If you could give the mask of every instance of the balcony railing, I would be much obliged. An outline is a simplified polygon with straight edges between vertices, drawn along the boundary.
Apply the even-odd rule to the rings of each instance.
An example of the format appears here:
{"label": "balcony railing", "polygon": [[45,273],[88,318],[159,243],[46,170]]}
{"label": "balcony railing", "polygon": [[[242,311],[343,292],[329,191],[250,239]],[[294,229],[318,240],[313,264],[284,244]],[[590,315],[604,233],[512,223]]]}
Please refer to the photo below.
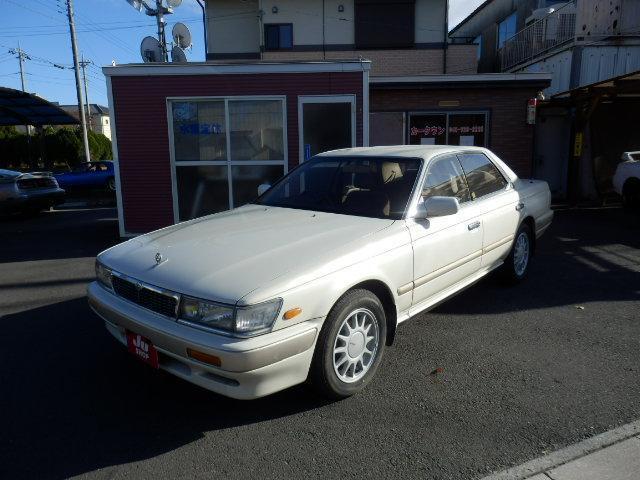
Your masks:
{"label": "balcony railing", "polygon": [[569,2],[546,16],[529,25],[507,40],[498,52],[501,70],[506,71],[517,65],[531,60],[561,45],[575,40],[576,22],[576,7],[573,2]]}

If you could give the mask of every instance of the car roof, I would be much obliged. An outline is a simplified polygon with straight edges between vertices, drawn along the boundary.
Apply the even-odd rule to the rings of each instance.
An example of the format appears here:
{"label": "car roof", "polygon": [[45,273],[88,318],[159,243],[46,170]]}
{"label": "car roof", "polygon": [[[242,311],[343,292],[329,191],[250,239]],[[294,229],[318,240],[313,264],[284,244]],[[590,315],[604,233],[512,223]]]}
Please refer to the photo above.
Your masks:
{"label": "car roof", "polygon": [[318,157],[357,156],[396,157],[429,159],[435,155],[446,153],[454,153],[474,151],[482,152],[485,150],[480,147],[444,145],[399,145],[395,146],[387,146],[365,147],[350,148],[334,150],[319,154]]}
{"label": "car roof", "polygon": [[5,177],[16,177],[22,175],[22,173],[20,172],[4,169],[0,169],[0,176]]}

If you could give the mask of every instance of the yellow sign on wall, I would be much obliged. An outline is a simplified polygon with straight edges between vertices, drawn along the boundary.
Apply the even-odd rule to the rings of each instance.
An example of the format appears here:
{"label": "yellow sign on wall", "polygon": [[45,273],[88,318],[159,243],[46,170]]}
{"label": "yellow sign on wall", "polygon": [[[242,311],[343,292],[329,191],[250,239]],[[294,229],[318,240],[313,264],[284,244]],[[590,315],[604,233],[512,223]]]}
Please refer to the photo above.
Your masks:
{"label": "yellow sign on wall", "polygon": [[580,157],[582,156],[583,144],[583,133],[578,131],[575,135],[574,144],[574,151],[573,153],[574,157]]}

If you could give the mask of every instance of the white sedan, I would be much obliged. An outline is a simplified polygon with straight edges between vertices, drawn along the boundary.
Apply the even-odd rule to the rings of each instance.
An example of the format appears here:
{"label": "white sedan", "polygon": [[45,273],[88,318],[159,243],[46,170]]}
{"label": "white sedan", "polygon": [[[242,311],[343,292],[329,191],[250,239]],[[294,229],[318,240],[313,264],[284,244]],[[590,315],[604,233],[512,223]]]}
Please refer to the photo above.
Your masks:
{"label": "white sedan", "polygon": [[500,267],[505,278],[517,282],[526,276],[537,238],[549,227],[553,216],[546,182],[520,179],[499,158],[484,148],[441,146],[402,146],[346,149],[324,153],[305,162],[259,196],[255,202],[233,210],[192,220],[135,238],[102,252],[96,260],[97,281],[87,287],[90,306],[105,322],[107,330],[143,361],[220,394],[251,400],[309,380],[319,392],[331,398],[343,398],[358,392],[372,379],[400,323],[432,307]]}
{"label": "white sedan", "polygon": [[612,181],[615,191],[622,196],[624,205],[626,209],[640,208],[640,150],[633,152],[627,152],[623,153],[622,160],[618,165],[614,174]]}

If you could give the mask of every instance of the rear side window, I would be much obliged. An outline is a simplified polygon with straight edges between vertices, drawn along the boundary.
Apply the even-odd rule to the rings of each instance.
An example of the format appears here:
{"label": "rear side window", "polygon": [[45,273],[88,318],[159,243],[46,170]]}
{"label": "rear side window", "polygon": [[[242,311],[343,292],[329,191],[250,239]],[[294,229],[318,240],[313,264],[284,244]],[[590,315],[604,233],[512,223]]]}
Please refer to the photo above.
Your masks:
{"label": "rear side window", "polygon": [[481,153],[466,153],[458,155],[464,170],[472,199],[476,199],[501,190],[506,187],[507,182],[495,165],[491,162],[487,156]]}
{"label": "rear side window", "polygon": [[422,193],[423,198],[435,196],[445,196],[458,198],[459,202],[462,203],[470,199],[469,191],[462,168],[458,159],[455,155],[448,155],[435,158],[429,165]]}

